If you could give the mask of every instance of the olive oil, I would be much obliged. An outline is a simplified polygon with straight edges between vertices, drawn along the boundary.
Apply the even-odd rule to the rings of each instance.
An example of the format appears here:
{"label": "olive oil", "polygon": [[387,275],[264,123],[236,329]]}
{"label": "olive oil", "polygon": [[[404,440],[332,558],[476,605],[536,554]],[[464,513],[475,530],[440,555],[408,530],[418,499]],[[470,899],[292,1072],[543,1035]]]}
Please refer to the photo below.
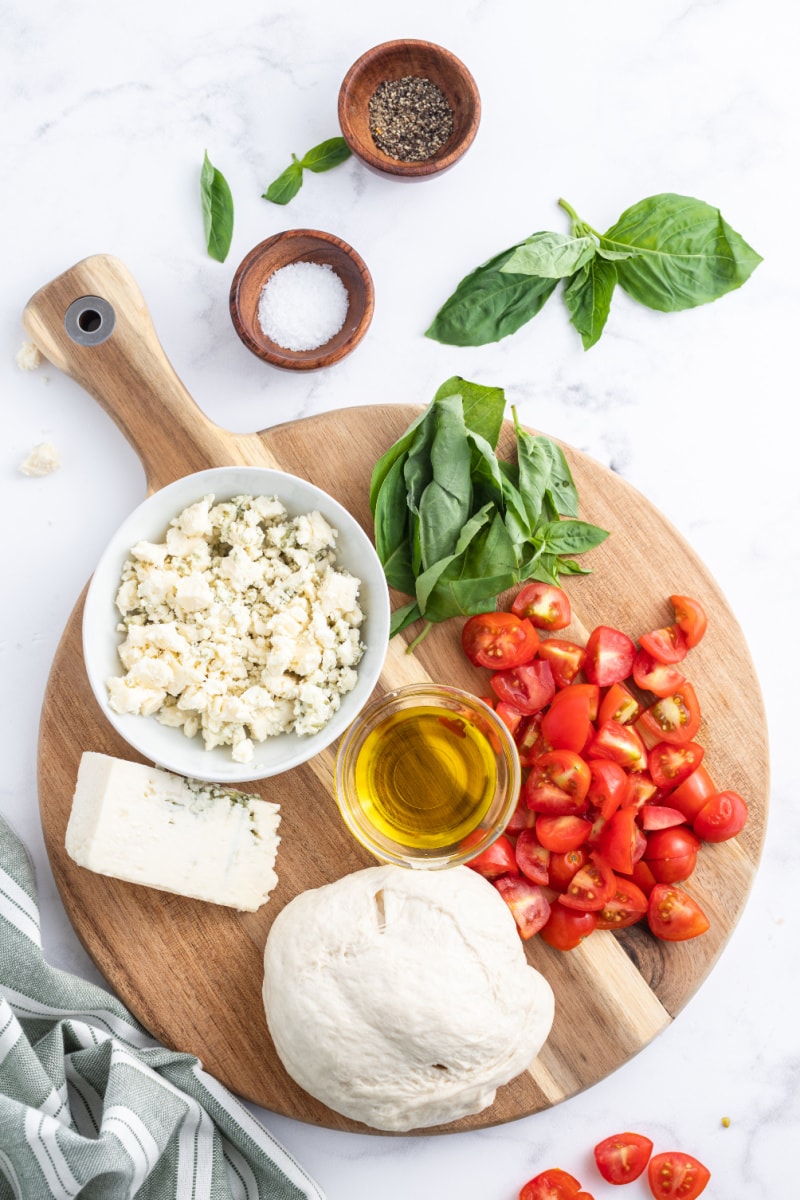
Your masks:
{"label": "olive oil", "polygon": [[425,704],[390,715],[367,735],[355,763],[355,784],[357,799],[367,820],[383,835],[406,846],[420,849],[450,847],[478,827],[490,806],[498,783],[495,752],[486,733],[469,719]]}

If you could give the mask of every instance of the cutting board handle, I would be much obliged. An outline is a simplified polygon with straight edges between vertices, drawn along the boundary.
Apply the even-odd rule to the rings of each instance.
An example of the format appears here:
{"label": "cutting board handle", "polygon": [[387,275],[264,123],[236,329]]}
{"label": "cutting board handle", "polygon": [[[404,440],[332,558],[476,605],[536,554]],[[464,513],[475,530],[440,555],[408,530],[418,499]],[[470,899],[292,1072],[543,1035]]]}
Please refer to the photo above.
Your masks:
{"label": "cutting board handle", "polygon": [[124,264],[110,255],[97,255],[86,258],[40,289],[29,301],[23,313],[23,327],[45,358],[91,394],[116,423],[139,456],[145,469],[148,493],[194,471],[235,462],[265,464],[263,445],[256,435],[234,435],[214,424],[202,413],[175,372],[161,346],[140,289]]}

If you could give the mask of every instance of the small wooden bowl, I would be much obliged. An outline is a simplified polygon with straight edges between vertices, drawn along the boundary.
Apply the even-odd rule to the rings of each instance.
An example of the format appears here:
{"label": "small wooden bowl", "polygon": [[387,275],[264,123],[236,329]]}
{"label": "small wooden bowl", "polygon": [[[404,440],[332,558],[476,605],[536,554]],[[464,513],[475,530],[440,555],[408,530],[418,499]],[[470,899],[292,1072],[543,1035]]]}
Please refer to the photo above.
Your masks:
{"label": "small wooden bowl", "polygon": [[[409,179],[418,179],[438,174],[452,166],[468,149],[475,137],[480,122],[481,106],[479,93],[473,77],[462,62],[449,51],[431,42],[409,39],[401,39],[381,44],[368,51],[353,64],[341,84],[338,100],[338,116],[342,133],[353,154],[369,167],[382,174]],[[410,75],[429,79],[441,89],[453,110],[453,130],[447,141],[437,153],[424,161],[406,162],[391,157],[378,148],[371,134],[369,119],[369,100],[380,83]]]}
{"label": "small wooden bowl", "polygon": [[[329,233],[305,229],[282,231],[260,243],[247,254],[237,269],[231,285],[229,305],[232,322],[242,342],[259,358],[277,367],[292,370],[313,370],[332,365],[348,355],[363,338],[370,324],[374,308],[374,286],[367,266],[355,250],[342,240]],[[343,327],[327,342],[313,349],[295,351],[280,346],[264,333],[259,320],[258,309],[262,290],[272,274],[279,269],[296,262],[312,262],[330,266],[340,278],[348,294],[348,308]]]}

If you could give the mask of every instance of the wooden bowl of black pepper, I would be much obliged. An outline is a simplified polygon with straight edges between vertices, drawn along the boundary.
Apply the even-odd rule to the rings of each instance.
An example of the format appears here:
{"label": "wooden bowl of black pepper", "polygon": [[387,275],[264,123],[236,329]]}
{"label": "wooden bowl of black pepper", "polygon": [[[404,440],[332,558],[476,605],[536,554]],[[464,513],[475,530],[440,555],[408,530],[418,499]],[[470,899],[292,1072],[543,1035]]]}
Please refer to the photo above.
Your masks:
{"label": "wooden bowl of black pepper", "polygon": [[409,179],[424,178],[441,173],[459,160],[473,142],[480,122],[481,104],[476,82],[464,64],[451,52],[429,41],[402,39],[383,43],[366,52],[352,65],[341,84],[338,101],[338,116],[342,133],[353,154],[367,166],[380,174]]}

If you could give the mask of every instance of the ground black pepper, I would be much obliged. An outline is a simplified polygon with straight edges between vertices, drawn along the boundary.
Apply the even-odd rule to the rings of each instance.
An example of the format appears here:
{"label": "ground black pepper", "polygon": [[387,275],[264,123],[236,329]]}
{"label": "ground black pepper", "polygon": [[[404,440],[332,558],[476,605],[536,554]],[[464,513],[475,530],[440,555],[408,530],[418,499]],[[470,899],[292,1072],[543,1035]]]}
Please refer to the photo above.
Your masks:
{"label": "ground black pepper", "polygon": [[446,97],[439,87],[429,79],[410,75],[396,80],[387,80],[378,85],[369,100],[370,131],[377,147],[391,157],[404,162],[425,161],[438,152],[448,139],[453,129],[453,111]]}

